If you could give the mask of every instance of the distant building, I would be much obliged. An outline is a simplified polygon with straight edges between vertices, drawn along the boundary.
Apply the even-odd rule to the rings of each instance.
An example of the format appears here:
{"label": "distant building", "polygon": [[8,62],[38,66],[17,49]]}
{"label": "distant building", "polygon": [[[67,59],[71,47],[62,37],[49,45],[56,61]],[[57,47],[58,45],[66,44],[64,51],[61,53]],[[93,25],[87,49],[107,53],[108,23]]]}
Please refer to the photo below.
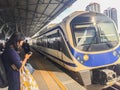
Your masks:
{"label": "distant building", "polygon": [[117,27],[118,27],[117,12],[118,11],[114,8],[109,8],[105,10],[104,9],[104,14],[110,18],[114,21]]}
{"label": "distant building", "polygon": [[96,3],[90,3],[90,4],[86,6],[86,11],[91,11],[100,13],[100,4]]}

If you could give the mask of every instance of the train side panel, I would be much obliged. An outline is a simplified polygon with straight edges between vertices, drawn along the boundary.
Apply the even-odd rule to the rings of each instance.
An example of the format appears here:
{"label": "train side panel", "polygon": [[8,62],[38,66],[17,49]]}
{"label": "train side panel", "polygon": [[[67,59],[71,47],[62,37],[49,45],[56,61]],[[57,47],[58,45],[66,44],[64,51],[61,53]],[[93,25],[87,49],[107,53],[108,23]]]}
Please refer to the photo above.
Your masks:
{"label": "train side panel", "polygon": [[72,57],[70,53],[69,47],[67,45],[67,40],[68,42],[67,38],[66,33],[62,28],[62,27],[59,26],[55,28],[50,31],[49,31],[42,35],[37,37],[36,45],[34,45],[37,49],[38,50],[50,58],[54,61],[66,68],[70,70],[76,71],[75,70],[76,66],[73,61]]}

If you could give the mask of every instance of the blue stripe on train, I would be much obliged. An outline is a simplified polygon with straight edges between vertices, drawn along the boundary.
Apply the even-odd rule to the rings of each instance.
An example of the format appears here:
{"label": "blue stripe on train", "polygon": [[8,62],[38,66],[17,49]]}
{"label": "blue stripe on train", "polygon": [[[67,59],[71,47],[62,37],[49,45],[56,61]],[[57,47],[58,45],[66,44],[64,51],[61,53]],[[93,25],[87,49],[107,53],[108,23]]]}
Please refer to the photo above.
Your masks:
{"label": "blue stripe on train", "polygon": [[[92,67],[104,65],[111,64],[118,60],[120,56],[120,48],[119,46],[116,50],[108,52],[99,54],[89,54],[88,57],[89,55],[89,60],[85,61],[83,59],[84,54],[80,53],[76,51],[70,46],[69,45],[72,55],[77,59],[79,56],[80,60],[78,60],[79,62],[83,61],[85,63],[82,63],[86,66]],[[116,53],[116,54],[114,57],[113,52],[115,51]]]}

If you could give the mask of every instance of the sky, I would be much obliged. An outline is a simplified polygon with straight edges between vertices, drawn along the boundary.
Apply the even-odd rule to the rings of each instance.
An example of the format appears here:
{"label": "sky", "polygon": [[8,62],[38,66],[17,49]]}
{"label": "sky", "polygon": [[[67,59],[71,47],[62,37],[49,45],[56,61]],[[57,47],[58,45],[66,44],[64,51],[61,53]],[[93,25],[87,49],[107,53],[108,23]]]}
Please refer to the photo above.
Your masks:
{"label": "sky", "polygon": [[112,8],[116,8],[117,10],[118,24],[118,30],[120,33],[120,8],[119,10],[120,4],[120,0],[78,0],[74,3],[67,9],[62,13],[55,19],[50,23],[57,23],[61,22],[63,18],[64,18],[75,11],[85,11],[86,6],[89,5],[89,4],[94,2],[100,4],[101,13],[103,13],[104,10],[110,7]]}

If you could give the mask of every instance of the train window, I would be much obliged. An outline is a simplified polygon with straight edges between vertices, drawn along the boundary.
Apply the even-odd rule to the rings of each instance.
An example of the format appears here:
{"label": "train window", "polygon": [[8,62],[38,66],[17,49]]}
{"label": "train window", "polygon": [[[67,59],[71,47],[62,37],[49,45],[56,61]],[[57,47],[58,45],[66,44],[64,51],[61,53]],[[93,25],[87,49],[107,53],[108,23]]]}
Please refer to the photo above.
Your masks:
{"label": "train window", "polygon": [[71,26],[71,30],[73,38],[74,45],[79,49],[83,51],[96,51],[107,50],[112,48],[116,46],[117,46],[117,45],[119,41],[116,29],[113,22],[109,18],[104,15],[99,13],[95,13],[91,12],[92,13],[87,13],[76,16],[71,22],[70,24]]}
{"label": "train window", "polygon": [[101,43],[108,42],[117,42],[118,39],[117,36],[116,32],[114,31],[114,27],[113,23],[98,23],[98,25],[100,32],[100,41]]}
{"label": "train window", "polygon": [[38,45],[41,46],[46,47],[47,40],[46,36],[42,36],[44,37],[38,38],[39,40],[38,41]]}
{"label": "train window", "polygon": [[37,45],[40,46],[41,46],[42,40],[41,42],[41,38],[37,38]]}
{"label": "train window", "polygon": [[59,35],[56,31],[55,33],[47,36],[48,42],[47,43],[47,47],[50,48],[58,50],[58,45],[59,47],[58,43],[59,45]]}
{"label": "train window", "polygon": [[[92,44],[90,43],[95,44],[96,42],[96,36],[95,38],[96,34],[95,27],[88,25],[87,24],[85,28],[83,24],[83,28],[81,24],[81,27],[75,29],[74,31],[76,40],[77,46],[81,45]],[[76,26],[78,26],[77,24]]]}
{"label": "train window", "polygon": [[52,48],[52,43],[53,43],[52,39],[52,35],[48,35],[50,36],[47,36],[47,42],[48,40],[47,45],[48,48]]}

